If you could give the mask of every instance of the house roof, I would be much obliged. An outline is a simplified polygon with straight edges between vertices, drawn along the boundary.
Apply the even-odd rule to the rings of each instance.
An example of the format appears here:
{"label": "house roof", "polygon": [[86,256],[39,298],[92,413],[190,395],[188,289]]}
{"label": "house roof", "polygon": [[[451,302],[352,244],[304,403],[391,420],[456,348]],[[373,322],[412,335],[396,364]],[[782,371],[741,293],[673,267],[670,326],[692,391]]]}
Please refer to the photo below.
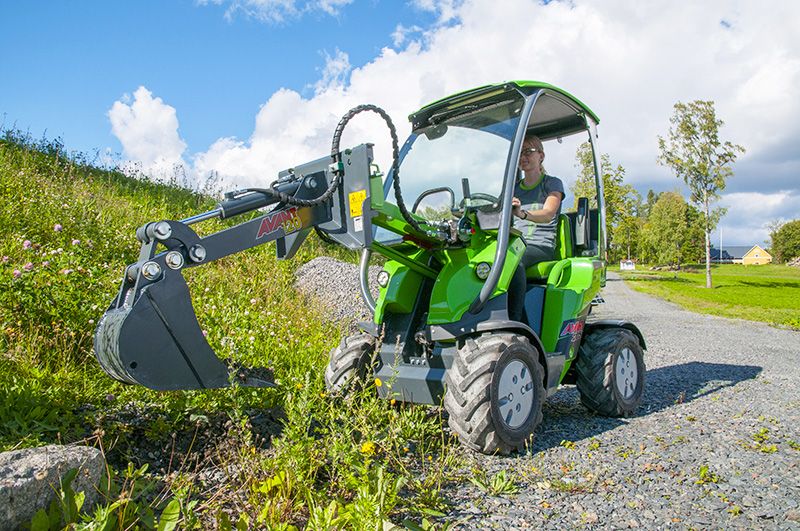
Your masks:
{"label": "house roof", "polygon": [[[722,246],[722,259],[725,260],[740,259],[752,249],[753,249],[754,245],[748,246]],[[719,249],[712,246],[710,250],[711,258],[714,259],[719,259]]]}

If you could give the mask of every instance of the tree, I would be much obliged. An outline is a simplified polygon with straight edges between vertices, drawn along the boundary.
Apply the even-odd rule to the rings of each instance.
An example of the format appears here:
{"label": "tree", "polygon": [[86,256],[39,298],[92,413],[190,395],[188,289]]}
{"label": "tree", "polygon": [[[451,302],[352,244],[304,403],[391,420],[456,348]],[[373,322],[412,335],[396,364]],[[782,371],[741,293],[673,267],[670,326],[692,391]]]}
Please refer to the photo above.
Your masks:
{"label": "tree", "polygon": [[687,220],[687,204],[683,197],[677,192],[662,192],[653,207],[642,229],[642,258],[651,263],[666,264],[679,267],[684,257],[686,238],[688,225]]}
{"label": "tree", "polygon": [[[621,165],[613,166],[608,155],[604,153],[601,157],[601,172],[603,181],[607,228],[609,244],[609,260],[616,260],[626,255],[632,239],[638,239],[638,234],[632,230],[638,229],[638,225],[632,220],[636,215],[637,206],[640,201],[639,195],[631,185],[624,183],[625,170]],[[589,197],[591,208],[597,208],[596,187],[594,176],[594,165],[591,147],[589,142],[583,142],[576,151],[576,165],[579,169],[579,176],[572,188],[576,207],[578,197]],[[624,230],[619,229],[624,226]]]}
{"label": "tree", "polygon": [[735,161],[738,153],[744,153],[744,148],[728,141],[722,142],[719,137],[719,130],[725,123],[717,118],[713,101],[696,100],[687,104],[679,102],[675,104],[667,140],[658,135],[658,143],[660,152],[659,163],[671,168],[678,178],[682,178],[689,188],[691,193],[690,201],[702,208],[704,219],[706,265],[706,288],[712,288],[712,281],[710,263],[710,234],[716,224],[724,213],[723,209],[711,209],[711,204],[725,187],[727,178],[734,174],[731,166]]}
{"label": "tree", "polygon": [[770,234],[771,240],[771,252],[777,262],[786,262],[796,257],[800,256],[800,218],[781,225]]}

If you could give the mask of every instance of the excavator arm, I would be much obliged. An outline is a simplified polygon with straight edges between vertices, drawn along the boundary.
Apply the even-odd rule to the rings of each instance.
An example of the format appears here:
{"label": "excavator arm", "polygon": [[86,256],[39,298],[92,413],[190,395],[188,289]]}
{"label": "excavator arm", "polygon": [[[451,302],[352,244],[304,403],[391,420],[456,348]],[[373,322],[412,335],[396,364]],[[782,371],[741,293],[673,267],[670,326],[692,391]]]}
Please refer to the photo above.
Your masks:
{"label": "excavator arm", "polygon": [[[282,173],[272,188],[229,193],[213,210],[180,221],[164,220],[148,223],[137,230],[137,238],[141,244],[138,262],[127,266],[119,292],[97,326],[94,344],[95,354],[102,368],[116,380],[159,390],[194,389],[226,387],[235,381],[241,385],[266,386],[269,382],[249,377],[219,359],[206,340],[195,315],[188,286],[182,274],[184,269],[205,264],[268,242],[275,241],[278,258],[289,258],[294,255],[310,230],[316,227],[328,238],[351,249],[363,249],[370,245],[372,233],[370,218],[370,179],[380,181],[380,174],[372,175],[372,150],[368,144],[338,154],[332,165],[330,157],[319,159]],[[191,226],[213,218],[227,219],[268,207],[273,208],[240,224],[202,237]]]}

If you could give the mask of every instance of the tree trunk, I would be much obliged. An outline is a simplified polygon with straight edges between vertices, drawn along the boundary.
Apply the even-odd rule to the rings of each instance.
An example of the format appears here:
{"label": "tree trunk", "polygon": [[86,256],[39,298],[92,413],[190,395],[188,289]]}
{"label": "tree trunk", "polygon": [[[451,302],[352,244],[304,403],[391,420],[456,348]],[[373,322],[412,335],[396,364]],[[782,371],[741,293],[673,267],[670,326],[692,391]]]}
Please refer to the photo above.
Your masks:
{"label": "tree trunk", "polygon": [[[705,222],[705,240],[706,262],[706,288],[712,288],[712,284],[710,250],[710,222],[709,201],[708,192],[704,191]],[[721,257],[722,250],[719,250]]]}

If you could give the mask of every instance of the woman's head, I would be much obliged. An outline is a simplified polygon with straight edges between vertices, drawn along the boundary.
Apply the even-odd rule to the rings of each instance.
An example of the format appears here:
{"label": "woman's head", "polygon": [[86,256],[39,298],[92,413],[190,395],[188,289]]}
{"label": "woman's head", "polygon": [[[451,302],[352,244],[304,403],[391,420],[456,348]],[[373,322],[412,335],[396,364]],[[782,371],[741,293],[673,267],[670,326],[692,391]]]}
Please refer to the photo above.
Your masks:
{"label": "woman's head", "polygon": [[537,177],[545,172],[543,165],[545,155],[542,141],[536,135],[528,134],[524,139],[520,156],[519,167],[528,175],[532,175]]}

